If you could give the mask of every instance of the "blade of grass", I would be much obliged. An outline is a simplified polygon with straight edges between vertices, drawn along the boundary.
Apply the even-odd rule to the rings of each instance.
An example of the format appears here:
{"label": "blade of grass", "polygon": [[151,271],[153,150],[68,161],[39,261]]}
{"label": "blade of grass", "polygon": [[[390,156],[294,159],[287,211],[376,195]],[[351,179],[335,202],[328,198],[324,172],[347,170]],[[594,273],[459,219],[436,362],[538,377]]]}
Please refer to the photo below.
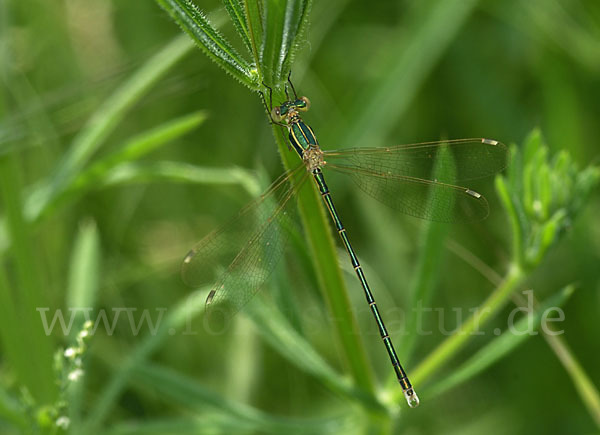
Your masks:
{"label": "blade of grass", "polygon": [[[288,433],[332,433],[347,433],[344,427],[351,428],[350,423],[341,428],[340,425],[334,425],[332,419],[327,423],[324,419],[321,426],[315,425],[314,431],[295,427],[291,428],[282,424],[271,430],[267,431],[261,428],[257,422],[251,422],[218,412],[202,412],[193,417],[181,417],[154,419],[147,421],[135,421],[117,424],[102,434],[113,435],[144,434],[142,435],[153,434],[161,435],[168,434],[176,434],[181,435],[185,434],[196,435],[232,434],[271,433],[281,434],[284,430]],[[332,427],[340,432],[329,431],[327,427]]]}
{"label": "blade of grass", "polygon": [[258,76],[255,69],[241,56],[237,52],[209,21],[207,17],[189,0],[155,0],[165,10],[180,27],[184,31],[192,38],[195,43],[207,56],[235,78],[253,90],[257,90],[259,85]]}
{"label": "blade of grass", "polygon": [[165,434],[192,435],[235,434],[246,434],[258,430],[255,425],[243,420],[233,418],[224,414],[203,412],[191,417],[154,418],[150,420],[119,422],[100,434],[107,435],[150,435],[154,434],[161,435]]}
{"label": "blade of grass", "polygon": [[137,160],[141,157],[155,150],[160,146],[171,143],[180,137],[188,133],[202,124],[205,120],[207,116],[205,112],[196,112],[170,121],[141,134],[135,136],[127,141],[122,145],[118,146],[116,151],[96,162],[87,169],[79,174],[69,190],[70,193],[76,193],[77,191],[84,190],[104,179],[111,169],[126,162]]}
{"label": "blade of grass", "polygon": [[114,370],[111,378],[99,394],[87,418],[83,423],[84,429],[82,433],[96,433],[102,423],[116,404],[118,398],[127,384],[133,371],[138,367],[160,346],[172,336],[172,332],[185,325],[196,316],[204,311],[208,291],[196,291],[177,304],[159,324],[154,334],[150,334],[139,342],[136,348],[132,350],[124,361],[120,361],[118,366]]}
{"label": "blade of grass", "polygon": [[364,406],[377,413],[383,414],[387,412],[384,406],[371,395],[357,389],[340,376],[330,367],[307,341],[293,328],[280,311],[269,306],[258,299],[255,303],[249,304],[247,312],[258,326],[258,333],[279,353],[303,371],[314,376],[333,390],[339,392],[352,399],[360,402]]}
{"label": "blade of grass", "polygon": [[[10,359],[18,361],[24,365],[12,367],[18,373],[20,380],[39,403],[51,403],[56,396],[57,390],[54,381],[52,340],[45,335],[38,318],[36,308],[48,306],[45,302],[45,289],[41,282],[43,272],[37,263],[38,257],[31,238],[30,226],[23,217],[21,200],[22,196],[20,172],[15,155],[8,155],[0,158],[0,190],[6,217],[6,223],[11,245],[11,250],[15,271],[15,280],[18,290],[4,289],[4,292],[18,291],[19,301],[14,300],[14,311],[19,321],[8,326],[8,330],[20,337],[20,342],[14,350],[21,354]],[[34,349],[36,358],[31,358],[31,353]],[[1,278],[3,286],[9,281]],[[5,293],[4,298],[10,302],[9,296]],[[14,325],[20,325],[15,330]]]}
{"label": "blade of grass", "polygon": [[[92,308],[96,307],[97,292],[99,287],[101,254],[98,230],[95,222],[88,220],[80,226],[74,246],[70,262],[66,302],[67,308]],[[81,408],[83,401],[84,384],[85,376],[77,382],[70,383],[67,391],[69,412],[71,423],[71,429],[76,432],[81,423]],[[76,335],[83,329],[83,325],[86,320],[82,311],[76,311],[70,338],[71,345],[76,345]]]}
{"label": "blade of grass", "polygon": [[9,284],[8,270],[5,266],[4,261],[4,255],[0,255],[2,262],[0,265],[0,336],[2,339],[3,356],[10,365],[15,368],[16,373],[23,371],[25,372],[18,375],[22,379],[27,379],[28,354],[21,351],[23,342],[20,332],[13,330],[14,326],[20,323],[18,319],[20,310],[18,301],[15,297],[14,291]]}
{"label": "blade of grass", "polygon": [[444,377],[441,381],[434,384],[426,390],[427,397],[434,397],[441,394],[474,377],[513,351],[534,335],[527,333],[516,334],[512,331],[537,331],[540,327],[547,308],[561,307],[570,297],[574,291],[574,286],[570,285],[561,290],[541,304],[531,313],[521,318],[514,326],[512,330],[508,330],[488,343],[449,375]]}
{"label": "blade of grass", "polygon": [[239,0],[223,0],[223,3],[237,31],[249,52],[252,53],[252,44],[250,40],[250,37],[243,5]]}
{"label": "blade of grass", "polygon": [[305,0],[287,0],[279,2],[265,2],[264,16],[265,32],[259,58],[264,80],[267,84],[275,86],[286,79],[299,43],[298,39],[305,30],[308,24],[308,13],[310,9],[311,1]]}
{"label": "blade of grass", "polygon": [[105,174],[99,179],[100,185],[92,184],[91,187],[108,187],[134,183],[151,182],[170,182],[215,185],[240,185],[252,196],[256,195],[259,190],[259,185],[252,172],[241,168],[207,168],[179,162],[166,162],[162,161],[145,164],[134,162],[121,164]]}
{"label": "blade of grass", "polygon": [[[522,282],[525,277],[524,273],[518,266],[514,265],[509,268],[509,271],[504,280],[478,308],[476,312],[465,321],[456,332],[445,340],[417,366],[410,376],[414,384],[419,384],[423,382],[439,369],[450,357],[454,355],[465,345],[467,341],[473,337],[473,332],[482,326],[500,310],[507,303],[510,296]],[[400,399],[400,394],[396,394],[399,401]]]}
{"label": "blade of grass", "polygon": [[251,52],[254,58],[254,63],[256,66],[258,71],[259,77],[264,77],[264,73],[262,70],[260,60],[260,51],[263,44],[263,36],[264,32],[263,25],[263,12],[262,7],[263,3],[252,0],[245,0],[243,1],[251,45]]}
{"label": "blade of grass", "polygon": [[[477,0],[441,0],[435,3],[427,2],[419,3],[419,7],[428,10],[425,19],[419,18],[423,15],[420,9],[411,21],[411,31],[402,30],[402,37],[394,38],[399,43],[390,45],[384,55],[394,59],[393,63],[385,68],[384,72],[372,86],[366,86],[363,92],[355,99],[356,104],[352,125],[339,135],[341,139],[340,146],[347,147],[368,146],[379,146],[387,134],[407,109],[428,75],[474,9],[478,2]],[[389,56],[390,52],[399,53],[398,55]],[[408,35],[408,41],[403,35]]]}
{"label": "blade of grass", "polygon": [[579,395],[598,428],[600,429],[600,392],[568,346],[565,340],[556,335],[544,334],[545,339],[559,359],[572,381]]}
{"label": "blade of grass", "polygon": [[[573,353],[569,348],[565,339],[561,337],[546,333],[542,328],[541,335],[554,352],[574,383],[578,393],[596,423],[600,428],[600,394],[595,386]],[[450,247],[458,256],[471,265],[493,284],[498,285],[501,283],[501,277],[492,269],[478,258],[458,244],[452,243]],[[513,302],[517,305],[525,306],[526,302],[516,294],[513,297]],[[552,325],[548,325],[548,328],[552,329]]]}
{"label": "blade of grass", "polygon": [[55,200],[69,185],[75,178],[89,159],[99,148],[104,142],[108,136],[123,119],[127,112],[172,66],[190,51],[193,46],[185,35],[176,38],[150,59],[128,80],[112,94],[90,118],[84,127],[74,139],[69,149],[58,166],[56,171],[49,181],[27,198],[25,205],[25,215],[29,221],[37,221],[47,212]]}
{"label": "blade of grass", "polygon": [[264,2],[264,13],[263,20],[264,26],[263,43],[260,48],[259,57],[259,62],[263,76],[263,79],[268,85],[273,86],[279,83],[281,76],[277,74],[278,57],[283,43],[283,38],[282,27],[285,20],[285,8],[288,0],[279,2]]}
{"label": "blade of grass", "polygon": [[345,419],[352,417],[350,412],[339,417],[316,419],[294,419],[273,416],[237,402],[233,402],[206,389],[200,384],[189,378],[167,369],[152,364],[143,364],[136,368],[132,374],[135,381],[139,382],[144,389],[150,387],[171,403],[176,403],[191,409],[205,411],[207,407],[222,411],[232,424],[245,422],[251,429],[269,433],[284,433],[290,431],[301,431],[305,433],[322,433],[332,429],[339,428]]}
{"label": "blade of grass", "polygon": [[278,68],[280,76],[284,76],[291,70],[292,64],[298,52],[303,46],[301,39],[304,38],[309,24],[308,18],[312,7],[312,0],[297,1],[293,4],[289,2],[286,13],[286,21],[284,25],[284,43],[282,46]]}
{"label": "blade of grass", "polygon": [[21,433],[27,433],[28,425],[27,412],[19,401],[2,388],[0,388],[0,418],[20,429]]}
{"label": "blade of grass", "polygon": [[[206,298],[208,291],[196,291],[178,303],[175,307],[171,309],[166,317],[158,326],[157,331],[142,340],[125,361],[121,361],[118,367],[114,370],[112,378],[106,383],[104,388],[99,394],[87,418],[83,423],[84,433],[94,433],[100,426],[109,414],[123,390],[127,385],[130,376],[135,367],[141,364],[160,346],[171,337],[174,330],[188,324],[189,321],[204,311]],[[254,195],[258,195],[259,184],[258,180],[250,181],[251,176],[249,172],[235,168],[231,170],[218,170],[202,168],[198,168],[188,165],[187,169],[181,166],[173,167],[173,176],[185,177],[186,173],[193,174],[188,178],[196,182],[222,183],[229,184],[235,179]]]}

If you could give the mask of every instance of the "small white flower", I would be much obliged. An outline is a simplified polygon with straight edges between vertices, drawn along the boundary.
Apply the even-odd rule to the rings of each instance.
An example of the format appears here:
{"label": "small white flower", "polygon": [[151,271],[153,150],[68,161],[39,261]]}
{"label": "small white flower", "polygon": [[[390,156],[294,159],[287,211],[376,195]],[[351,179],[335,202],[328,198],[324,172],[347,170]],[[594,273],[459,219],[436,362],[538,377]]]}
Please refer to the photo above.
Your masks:
{"label": "small white flower", "polygon": [[62,416],[58,418],[55,423],[56,425],[57,426],[61,428],[66,429],[68,428],[70,424],[70,420],[69,418],[65,416]]}
{"label": "small white flower", "polygon": [[69,380],[74,382],[78,380],[84,373],[84,371],[80,369],[76,369],[74,370],[68,374],[68,378]]}
{"label": "small white flower", "polygon": [[86,329],[84,329],[80,331],[78,335],[79,335],[79,338],[84,338],[88,336],[89,335],[89,331]]}
{"label": "small white flower", "polygon": [[93,324],[91,320],[87,320],[83,325],[83,328],[87,330],[92,329],[90,328],[94,325]]}
{"label": "small white flower", "polygon": [[68,347],[64,352],[64,356],[67,358],[71,358],[75,356],[77,352],[75,348],[71,347]]}

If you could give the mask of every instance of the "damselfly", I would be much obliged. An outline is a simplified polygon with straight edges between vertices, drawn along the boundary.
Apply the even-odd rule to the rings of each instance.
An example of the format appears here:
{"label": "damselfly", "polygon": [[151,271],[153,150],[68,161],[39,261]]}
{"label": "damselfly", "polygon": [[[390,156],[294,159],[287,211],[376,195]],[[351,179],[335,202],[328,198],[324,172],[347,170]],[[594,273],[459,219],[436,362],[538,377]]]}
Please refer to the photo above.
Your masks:
{"label": "damselfly", "polygon": [[506,147],[498,141],[483,138],[440,141],[380,148],[361,148],[327,151],[321,149],[311,128],[300,118],[300,113],[309,110],[310,103],[307,97],[298,98],[294,87],[287,79],[295,97],[290,99],[286,85],[287,102],[275,107],[269,104],[272,121],[288,129],[290,145],[303,162],[280,176],[262,196],[247,206],[229,223],[205,237],[185,256],[182,273],[189,284],[213,283],[206,302],[208,311],[214,311],[217,304],[221,314],[227,317],[241,309],[263,285],[282,256],[295,206],[293,199],[301,188],[311,188],[305,181],[309,178],[313,179],[331,216],[334,225],[348,253],[378,327],[396,375],[409,405],[413,408],[419,404],[419,400],[399,360],[356,254],[350,243],[346,230],[334,205],[330,191],[324,177],[324,170],[336,171],[350,176],[359,188],[376,199],[409,215],[437,221],[450,222],[462,217],[471,220],[484,219],[488,213],[488,203],[482,195],[468,188],[458,186],[453,183],[485,177],[501,170],[506,162]]}

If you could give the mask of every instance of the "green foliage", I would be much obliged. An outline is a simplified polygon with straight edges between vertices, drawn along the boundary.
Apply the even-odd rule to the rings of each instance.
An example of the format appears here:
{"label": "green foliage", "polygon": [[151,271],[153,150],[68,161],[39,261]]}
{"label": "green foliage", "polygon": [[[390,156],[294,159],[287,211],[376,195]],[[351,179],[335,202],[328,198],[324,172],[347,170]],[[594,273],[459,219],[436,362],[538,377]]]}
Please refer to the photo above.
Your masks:
{"label": "green foliage", "polygon": [[524,269],[530,269],[538,266],[550,247],[554,245],[571,225],[575,217],[586,203],[593,188],[597,186],[600,179],[600,169],[592,165],[580,171],[567,151],[562,151],[551,157],[539,131],[535,129],[525,141],[522,151],[519,156],[516,147],[512,147],[513,160],[506,177],[497,177],[496,187],[511,222],[513,235],[513,253],[516,265]]}
{"label": "green foliage", "polygon": [[235,29],[252,57],[252,62],[248,61],[238,54],[231,44],[220,33],[204,14],[189,0],[156,0],[163,7],[187,34],[191,36],[204,53],[231,75],[253,90],[262,90],[262,82],[274,87],[286,79],[291,69],[292,62],[305,35],[311,4],[310,0],[263,1],[239,0],[227,0],[223,2]]}
{"label": "green foliage", "polygon": [[[444,340],[417,368],[413,376],[414,382],[423,381],[430,377],[472,339],[480,327],[492,319],[509,301],[514,292],[527,280],[533,268],[540,264],[550,248],[564,232],[566,226],[572,223],[592,189],[600,180],[600,170],[593,165],[582,171],[578,171],[565,150],[552,159],[548,155],[548,149],[542,144],[539,132],[533,131],[520,151],[515,145],[511,149],[512,156],[507,175],[496,177],[496,188],[507,212],[512,229],[513,257],[509,262],[507,274],[489,296],[465,322],[451,335]],[[453,384],[474,375],[497,357],[496,353],[501,348],[517,341],[509,337],[495,340],[445,382]],[[448,389],[443,383],[439,390]]]}
{"label": "green foliage", "polygon": [[[599,337],[597,309],[599,227],[597,223],[599,169],[594,163],[597,151],[599,37],[597,2],[440,0],[431,2],[387,2],[282,0],[202,2],[163,0],[155,2],[55,2],[0,2],[0,229],[0,433],[466,433],[550,433],[565,425],[574,433],[592,433],[600,426],[600,401],[594,369],[600,362],[591,349]],[[357,193],[353,185],[330,181],[332,192],[400,352],[400,356],[423,402],[419,410],[408,412],[355,278],[337,247],[319,195],[309,185],[298,198],[305,233],[291,235],[289,263],[275,271],[272,281],[225,334],[210,334],[203,322],[207,288],[189,292],[177,274],[184,254],[194,242],[263,191],[278,174],[298,163],[278,126],[272,129],[280,155],[276,158],[259,92],[272,86],[274,104],[285,98],[282,86],[290,73],[298,91],[309,96],[314,105],[306,116],[325,149],[383,145],[451,137],[484,136],[524,145],[511,147],[511,165],[486,194],[492,211],[487,221],[456,226],[402,219]],[[412,334],[419,322],[411,309],[418,299],[446,311],[476,306],[451,333]],[[69,323],[69,308],[86,307],[94,323],[104,308],[115,330],[86,322],[85,311],[76,311],[70,333],[62,333],[59,323],[46,335],[39,308],[49,307],[47,321],[59,307]],[[516,334],[503,323],[510,301],[524,307],[518,292],[533,287],[536,299],[532,311],[516,319],[515,329],[532,327],[538,335]],[[156,325],[132,332],[127,315],[137,321],[147,307]],[[562,307],[565,322],[551,322],[544,315],[549,307]],[[558,336],[547,334],[550,322],[569,332]],[[116,321],[118,307],[134,307]]]}
{"label": "green foliage", "polygon": [[506,331],[480,349],[447,377],[434,385],[433,390],[427,393],[432,397],[450,391],[461,383],[467,381],[487,369],[502,358],[512,352],[520,345],[528,339],[536,335],[544,319],[545,313],[551,308],[562,307],[574,290],[574,286],[567,286],[542,304],[537,307],[534,312],[530,312],[516,323],[511,330]]}

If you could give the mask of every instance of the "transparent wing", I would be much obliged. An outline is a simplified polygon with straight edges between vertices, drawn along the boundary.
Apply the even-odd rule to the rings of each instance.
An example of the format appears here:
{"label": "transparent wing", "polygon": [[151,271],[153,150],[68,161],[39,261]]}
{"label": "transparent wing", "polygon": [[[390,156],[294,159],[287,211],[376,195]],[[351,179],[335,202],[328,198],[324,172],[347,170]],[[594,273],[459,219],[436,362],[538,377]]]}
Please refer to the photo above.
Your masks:
{"label": "transparent wing", "polygon": [[185,257],[182,268],[182,275],[185,282],[193,286],[212,285],[206,302],[208,315],[226,321],[244,306],[263,285],[283,255],[290,228],[294,223],[295,201],[291,200],[309,175],[301,164],[299,167],[284,174],[260,197],[242,209],[236,217],[201,240]]}
{"label": "transparent wing", "polygon": [[478,138],[424,143],[377,148],[360,148],[325,152],[326,168],[330,168],[350,175],[359,188],[366,193],[389,206],[412,216],[436,221],[447,222],[458,220],[480,220],[488,215],[488,203],[482,195],[466,187],[457,186],[453,183],[480,178],[496,173],[506,167],[507,149],[502,143],[493,140]]}
{"label": "transparent wing", "polygon": [[[442,141],[374,148],[356,148],[344,150],[324,151],[326,161],[338,164],[345,163],[355,167],[371,170],[377,172],[388,172],[398,175],[415,178],[430,179],[434,163],[443,167],[450,165],[455,167],[455,176],[453,182],[458,182],[486,177],[502,170],[507,165],[507,149],[505,145],[495,140],[480,138]],[[447,149],[451,154],[444,157],[445,161],[435,163],[441,148]]]}

